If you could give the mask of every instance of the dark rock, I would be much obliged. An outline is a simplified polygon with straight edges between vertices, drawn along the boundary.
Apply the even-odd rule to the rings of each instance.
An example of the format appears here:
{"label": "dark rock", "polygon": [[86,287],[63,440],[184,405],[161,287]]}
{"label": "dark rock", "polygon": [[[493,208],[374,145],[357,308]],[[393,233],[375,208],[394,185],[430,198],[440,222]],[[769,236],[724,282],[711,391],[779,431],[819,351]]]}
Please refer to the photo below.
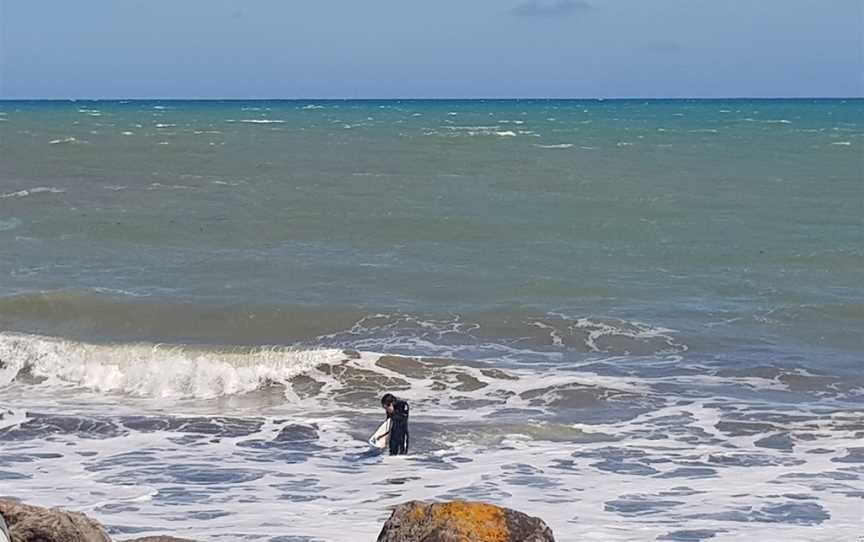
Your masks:
{"label": "dark rock", "polygon": [[484,503],[455,501],[451,502],[437,503],[410,501],[396,507],[378,537],[377,542],[554,542],[552,531],[543,521],[520,512]]}
{"label": "dark rock", "polygon": [[11,542],[112,542],[103,527],[97,522],[80,513],[70,512],[55,508],[51,509],[23,504],[8,500],[0,500],[0,513],[8,525]]}

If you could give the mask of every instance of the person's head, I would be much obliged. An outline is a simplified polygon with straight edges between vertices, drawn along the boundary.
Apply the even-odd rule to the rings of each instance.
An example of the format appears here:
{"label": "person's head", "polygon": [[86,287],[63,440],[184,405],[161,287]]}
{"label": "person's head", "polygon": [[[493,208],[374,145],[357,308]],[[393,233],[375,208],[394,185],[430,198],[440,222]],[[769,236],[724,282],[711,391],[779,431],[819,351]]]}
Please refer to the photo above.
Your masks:
{"label": "person's head", "polygon": [[395,411],[395,406],[397,399],[393,394],[387,393],[381,399],[381,404],[382,406],[388,414],[393,414]]}

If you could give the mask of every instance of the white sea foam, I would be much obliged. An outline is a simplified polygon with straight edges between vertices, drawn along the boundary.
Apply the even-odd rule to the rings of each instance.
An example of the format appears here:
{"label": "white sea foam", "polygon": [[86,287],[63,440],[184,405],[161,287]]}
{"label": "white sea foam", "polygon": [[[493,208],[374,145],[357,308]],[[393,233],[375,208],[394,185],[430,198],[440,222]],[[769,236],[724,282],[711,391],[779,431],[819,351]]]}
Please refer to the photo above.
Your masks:
{"label": "white sea foam", "polygon": [[14,218],[4,219],[6,220],[0,219],[0,232],[5,231],[9,231],[17,228],[22,224],[21,220],[13,217]]}
{"label": "white sea foam", "polygon": [[19,372],[26,369],[31,375],[47,379],[48,384],[76,385],[101,392],[120,392],[134,396],[207,398],[254,391],[268,382],[286,382],[292,377],[305,372],[324,362],[335,362],[345,357],[339,350],[321,350],[261,349],[236,353],[186,349],[143,344],[128,344],[117,346],[91,344],[30,335],[0,334],[0,358],[3,362],[0,385],[8,385]]}
{"label": "white sea foam", "polygon": [[[560,373],[553,370],[538,372],[534,369],[510,369],[508,378],[489,377],[482,372],[483,366],[448,365],[433,361],[426,362],[424,374],[407,377],[399,371],[378,364],[381,354],[365,352],[359,357],[348,356],[339,349],[298,349],[282,347],[221,350],[166,346],[155,344],[127,344],[103,345],[16,333],[0,333],[0,357],[4,371],[0,386],[8,385],[21,371],[44,380],[44,386],[78,386],[101,393],[119,393],[139,397],[195,398],[200,399],[248,393],[272,384],[289,384],[292,378],[303,375],[316,379],[321,387],[314,400],[321,402],[350,390],[352,383],[320,369],[321,365],[338,366],[340,373],[354,369],[387,381],[391,379],[410,381],[412,398],[418,401],[440,402],[470,398],[509,397],[505,402],[512,407],[528,407],[528,402],[520,394],[541,388],[568,388],[574,386],[596,386],[619,393],[644,394],[648,388],[634,380],[587,373]],[[477,408],[463,414],[466,419],[480,419],[498,407]],[[462,384],[464,377],[484,384],[478,390],[463,389]],[[296,400],[289,385],[286,389],[287,396]],[[597,330],[597,337],[608,330],[604,330]],[[450,383],[443,391],[441,383]]]}
{"label": "white sea foam", "polygon": [[617,325],[613,323],[593,320],[589,318],[579,318],[571,327],[588,331],[588,336],[585,342],[591,350],[599,352],[604,350],[598,345],[599,338],[610,336],[625,337],[642,340],[647,339],[661,339],[668,347],[667,353],[681,353],[687,351],[688,346],[675,340],[673,335],[674,331],[666,328],[653,326],[639,322],[629,322],[629,326]]}
{"label": "white sea foam", "polygon": [[851,146],[852,144],[852,142],[848,141],[839,141],[838,142],[834,142],[830,143],[833,145],[842,146]]}
{"label": "white sea foam", "polygon": [[185,190],[194,189],[195,187],[188,185],[181,185],[177,184],[169,185],[157,182],[149,184],[148,190],[158,190],[162,189],[177,190]]}
{"label": "white sea foam", "polygon": [[92,290],[100,293],[113,295],[115,294],[123,296],[139,298],[144,297],[149,297],[149,294],[145,293],[138,293],[127,290],[116,288],[96,287]]}
{"label": "white sea foam", "polygon": [[478,132],[492,132],[501,128],[497,125],[485,126],[487,125],[478,125],[476,126],[445,126],[441,128],[452,130],[459,131]]}
{"label": "white sea foam", "polygon": [[244,123],[259,124],[278,124],[285,123],[285,120],[273,119],[242,119],[238,122]]}
{"label": "white sea foam", "polygon": [[158,128],[167,128],[174,127],[178,126],[176,124],[166,123],[157,123],[155,126]]}
{"label": "white sea foam", "polygon": [[[412,499],[477,499],[506,505],[543,518],[553,528],[557,539],[626,542],[663,539],[671,532],[707,531],[718,541],[763,540],[769,542],[814,540],[814,532],[832,540],[853,540],[860,532],[860,472],[850,451],[860,447],[860,417],[829,403],[793,409],[764,402],[736,401],[723,396],[669,398],[633,419],[595,423],[584,421],[549,427],[530,400],[540,388],[546,401],[561,400],[573,386],[593,386],[639,397],[658,385],[666,397],[670,385],[721,388],[733,381],[697,374],[675,377],[602,376],[571,366],[563,370],[532,368],[506,370],[507,378],[487,378],[479,367],[430,362],[438,373],[409,376],[379,365],[380,354],[346,355],[340,350],[257,349],[242,352],[127,344],[102,345],[10,333],[0,334],[0,430],[19,430],[15,454],[40,458],[15,464],[19,476],[4,481],[4,492],[88,512],[110,526],[128,526],[145,535],[168,532],[199,539],[232,538],[239,533],[264,539],[290,534],[337,542],[373,539],[393,504]],[[413,455],[396,458],[369,456],[363,438],[374,428],[378,414],[374,398],[350,410],[327,401],[337,393],[367,393],[371,373],[388,382],[408,381],[416,429],[412,433]],[[240,395],[274,382],[286,382],[300,374],[322,382],[322,391],[309,402],[288,394],[282,402],[241,403]],[[598,348],[604,333],[670,337],[669,330],[641,325],[580,319],[570,325],[587,331]],[[314,433],[314,440],[295,444],[277,437],[294,423]],[[753,389],[783,390],[768,378],[738,378]],[[562,328],[543,321],[535,325],[566,343]],[[483,380],[484,388],[458,390],[465,375]],[[101,393],[93,396],[65,393],[72,385]],[[458,398],[476,401],[475,406],[455,411],[453,401]],[[514,422],[499,422],[509,409],[522,409]],[[220,397],[235,395],[237,402],[188,400]],[[779,438],[780,449],[764,442],[765,437]],[[423,448],[425,439],[441,446]],[[13,381],[23,369],[28,376]]]}
{"label": "white sea foam", "polygon": [[560,144],[549,144],[545,145],[541,144],[535,144],[535,146],[539,148],[550,149],[564,149],[571,148],[575,145],[571,143],[564,143]]}
{"label": "white sea foam", "polygon": [[69,136],[71,137],[62,138],[49,141],[49,144],[53,145],[64,144],[70,144],[78,142],[77,138],[73,137]]}
{"label": "white sea foam", "polygon": [[512,131],[496,131],[495,134],[501,137],[514,137],[518,134]]}
{"label": "white sea foam", "polygon": [[56,194],[65,193],[64,189],[52,187],[33,187],[35,188],[26,189],[4,194],[0,194],[0,199],[13,198],[18,198],[30,196],[43,193],[49,193]]}
{"label": "white sea foam", "polygon": [[[362,437],[375,427],[374,404],[368,410],[332,412],[320,407],[306,411],[284,411],[245,418],[253,427],[239,434],[210,434],[233,423],[202,416],[205,428],[196,431],[194,421],[159,430],[165,411],[178,405],[165,399],[142,413],[117,400],[107,417],[104,404],[82,407],[82,432],[100,425],[86,417],[96,414],[104,427],[116,416],[132,415],[137,426],[145,415],[155,422],[150,429],[83,439],[72,433],[16,442],[16,455],[38,454],[39,460],[16,463],[17,477],[3,481],[6,493],[24,495],[45,505],[84,510],[110,526],[133,527],[141,536],[167,532],[198,539],[235,538],[239,532],[262,540],[288,534],[336,542],[374,539],[391,506],[407,500],[472,499],[502,504],[545,519],[558,539],[600,542],[638,542],[662,539],[672,532],[709,532],[716,541],[762,540],[768,542],[856,540],[860,533],[860,477],[852,463],[837,463],[861,443],[848,414],[818,416],[804,409],[783,424],[784,432],[804,435],[789,452],[758,444],[765,434],[728,435],[718,428],[731,411],[781,417],[788,413],[762,404],[734,404],[720,398],[675,402],[624,422],[576,423],[566,428],[576,440],[555,442],[542,438],[542,422],[534,438],[501,427],[501,446],[485,446],[479,434],[453,434],[445,448],[399,457],[369,456]],[[22,399],[16,406],[0,408],[0,430],[26,426],[29,408],[37,413],[70,414],[68,405],[53,405],[42,396]],[[446,438],[449,427],[458,428],[465,420],[432,402],[411,400],[417,428],[434,426]],[[317,439],[311,452],[298,448],[267,448],[289,424],[314,425]],[[214,415],[236,417],[236,410],[229,406]],[[76,425],[72,419],[57,428]],[[265,445],[249,448],[249,441]],[[182,496],[172,497],[183,486]]]}

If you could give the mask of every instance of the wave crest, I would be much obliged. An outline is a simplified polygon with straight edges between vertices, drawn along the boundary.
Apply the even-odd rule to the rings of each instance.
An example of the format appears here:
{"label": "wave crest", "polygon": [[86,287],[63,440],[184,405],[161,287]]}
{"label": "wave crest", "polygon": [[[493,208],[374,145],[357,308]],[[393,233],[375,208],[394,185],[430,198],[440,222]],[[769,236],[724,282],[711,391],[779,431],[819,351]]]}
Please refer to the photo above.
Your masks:
{"label": "wave crest", "polygon": [[261,348],[231,351],[209,350],[142,344],[98,345],[45,337],[0,333],[0,387],[22,376],[50,383],[72,384],[104,392],[116,392],[139,396],[207,398],[249,392],[271,383],[285,383],[319,365],[337,362],[346,358],[340,350],[300,350],[288,348]]}

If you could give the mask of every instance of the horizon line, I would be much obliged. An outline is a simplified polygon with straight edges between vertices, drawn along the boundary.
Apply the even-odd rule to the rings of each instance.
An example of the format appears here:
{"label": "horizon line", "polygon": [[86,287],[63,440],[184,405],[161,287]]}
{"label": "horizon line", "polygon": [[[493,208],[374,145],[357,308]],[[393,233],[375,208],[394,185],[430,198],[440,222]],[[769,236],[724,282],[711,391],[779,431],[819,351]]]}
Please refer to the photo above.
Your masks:
{"label": "horizon line", "polygon": [[230,102],[253,101],[284,102],[346,102],[419,101],[438,101],[442,102],[463,101],[594,101],[722,101],[791,100],[799,101],[814,100],[864,100],[864,95],[860,96],[746,96],[696,97],[564,97],[401,97],[377,98],[327,98],[313,97],[291,98],[213,98],[181,97],[142,97],[130,98],[126,97],[72,98],[0,98],[0,103],[7,102],[76,102],[80,101],[97,102],[143,102],[152,101],[175,102]]}

